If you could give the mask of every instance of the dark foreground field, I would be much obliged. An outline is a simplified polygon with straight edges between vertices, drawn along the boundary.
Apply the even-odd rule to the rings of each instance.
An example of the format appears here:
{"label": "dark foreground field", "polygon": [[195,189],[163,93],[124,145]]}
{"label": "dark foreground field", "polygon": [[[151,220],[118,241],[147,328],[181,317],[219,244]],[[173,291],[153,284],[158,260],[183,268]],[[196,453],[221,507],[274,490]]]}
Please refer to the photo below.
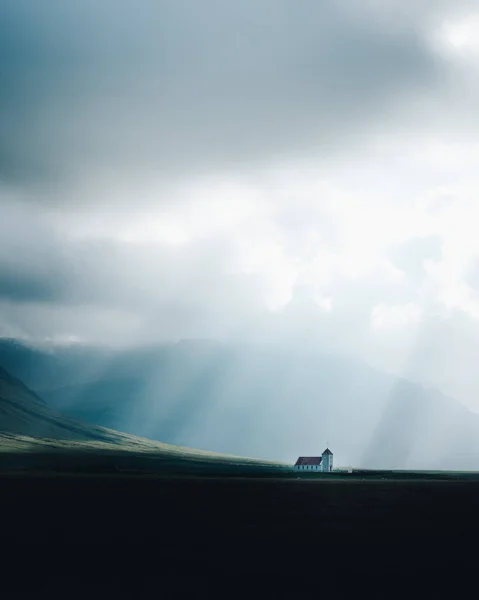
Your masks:
{"label": "dark foreground field", "polygon": [[[154,597],[174,597],[173,590],[200,589],[196,586],[228,581],[234,584],[223,597],[233,597],[240,584],[260,577],[271,584],[269,597],[283,597],[276,593],[292,580],[302,587],[315,581],[319,591],[366,583],[372,587],[369,597],[390,597],[403,577],[419,575],[437,586],[446,573],[456,573],[460,581],[475,563],[479,526],[479,481],[475,479],[436,480],[404,479],[391,480],[351,478],[323,479],[234,478],[111,474],[82,475],[5,473],[0,476],[0,499],[2,520],[1,545],[27,575],[33,569],[43,574],[19,578],[18,585],[52,586],[67,581],[76,592],[82,586],[107,586],[111,593],[125,592],[128,585],[155,592]],[[385,580],[394,585],[386,594],[381,586]]]}

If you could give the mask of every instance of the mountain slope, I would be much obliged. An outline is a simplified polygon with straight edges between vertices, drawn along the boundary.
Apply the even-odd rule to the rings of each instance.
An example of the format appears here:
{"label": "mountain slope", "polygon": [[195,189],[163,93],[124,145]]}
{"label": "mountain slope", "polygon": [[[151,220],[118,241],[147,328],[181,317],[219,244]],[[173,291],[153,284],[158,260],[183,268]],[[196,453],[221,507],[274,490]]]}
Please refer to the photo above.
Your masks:
{"label": "mountain slope", "polygon": [[285,468],[277,463],[221,454],[166,444],[75,420],[49,408],[47,404],[21,382],[0,367],[0,466],[47,466],[52,469],[66,464],[70,468],[111,468],[118,465],[157,470],[166,466],[175,469],[210,466],[262,468]]}
{"label": "mountain slope", "polygon": [[110,432],[106,429],[89,424],[83,423],[57,413],[49,408],[46,403],[30,390],[19,380],[9,375],[7,371],[0,367],[0,431],[27,436],[79,441],[94,440],[121,443],[122,434]]}

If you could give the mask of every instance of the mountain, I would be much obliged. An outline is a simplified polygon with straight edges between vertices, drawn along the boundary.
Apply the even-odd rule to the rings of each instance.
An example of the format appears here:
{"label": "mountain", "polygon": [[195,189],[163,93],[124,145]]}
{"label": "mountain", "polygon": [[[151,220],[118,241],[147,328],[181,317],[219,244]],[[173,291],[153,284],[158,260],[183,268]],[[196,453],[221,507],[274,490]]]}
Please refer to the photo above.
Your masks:
{"label": "mountain", "polygon": [[104,428],[74,420],[50,409],[47,404],[19,380],[13,377],[4,369],[0,367],[0,432],[32,437],[82,441],[97,441],[113,443],[121,443],[125,438],[121,433],[110,431]]}
{"label": "mountain", "polygon": [[166,468],[180,469],[219,468],[243,467],[254,468],[282,468],[279,464],[271,464],[254,459],[222,455],[209,452],[165,444],[79,421],[51,409],[42,399],[19,380],[0,367],[0,467],[26,467],[30,466],[55,468],[66,465],[77,470],[83,468],[94,469],[115,468],[119,465],[143,470],[147,468],[155,471]]}
{"label": "mountain", "polygon": [[327,441],[335,454],[335,463],[370,468],[479,469],[479,416],[439,392],[378,371],[355,359],[319,353],[311,349],[262,345],[227,345],[198,341],[124,351],[85,347],[57,348],[48,352],[5,341],[0,346],[0,364],[8,364],[11,371],[39,393],[52,407],[72,417],[167,443],[196,447],[223,453],[252,456],[291,462],[299,455],[313,455],[323,450]]}
{"label": "mountain", "polygon": [[[305,353],[299,354],[280,347],[243,345],[228,346],[203,342],[185,341],[174,345],[115,352],[106,349],[81,347],[60,348],[46,352],[10,343],[0,344],[0,361],[38,393],[53,407],[73,417],[137,435],[184,446],[193,446],[225,453],[255,456],[288,461],[295,460],[298,454],[319,452],[327,441],[339,440],[345,454],[348,448],[341,438],[347,438],[351,456],[357,457],[362,447],[362,437],[372,431],[373,423],[368,420],[367,413],[359,404],[358,394],[367,388],[366,403],[374,410],[388,392],[389,379],[376,371],[372,377],[367,367],[347,360]],[[346,410],[350,418],[340,419]]]}

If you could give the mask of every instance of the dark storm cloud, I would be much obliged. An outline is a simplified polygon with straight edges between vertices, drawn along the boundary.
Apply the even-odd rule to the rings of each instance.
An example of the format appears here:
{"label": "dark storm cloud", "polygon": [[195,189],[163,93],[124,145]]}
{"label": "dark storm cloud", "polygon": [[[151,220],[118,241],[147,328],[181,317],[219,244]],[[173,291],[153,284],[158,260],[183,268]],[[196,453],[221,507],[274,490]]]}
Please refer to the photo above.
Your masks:
{"label": "dark storm cloud", "polygon": [[0,299],[5,299],[16,302],[30,301],[37,301],[42,302],[56,300],[58,296],[58,287],[55,281],[50,277],[40,276],[25,271],[13,270],[9,270],[0,264]]}
{"label": "dark storm cloud", "polygon": [[94,176],[98,172],[161,171],[211,167],[283,154],[296,154],[319,148],[329,153],[345,141],[395,112],[404,97],[413,89],[433,85],[440,70],[422,35],[421,24],[405,21],[402,26],[376,18],[368,7],[335,1],[297,3],[287,0],[226,3],[218,0],[143,2],[32,0],[3,0],[0,9],[0,175],[5,179],[23,182]]}

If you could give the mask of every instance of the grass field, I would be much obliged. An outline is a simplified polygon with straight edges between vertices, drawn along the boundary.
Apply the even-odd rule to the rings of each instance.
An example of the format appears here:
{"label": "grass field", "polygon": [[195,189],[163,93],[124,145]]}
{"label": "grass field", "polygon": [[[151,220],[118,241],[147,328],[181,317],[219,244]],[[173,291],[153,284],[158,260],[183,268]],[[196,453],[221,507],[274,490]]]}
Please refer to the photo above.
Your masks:
{"label": "grass field", "polygon": [[[473,558],[478,531],[479,480],[466,477],[453,479],[390,479],[354,477],[301,478],[246,476],[233,477],[113,473],[73,474],[46,472],[0,473],[0,508],[2,516],[2,546],[21,564],[22,572],[30,573],[33,567],[40,570],[42,578],[34,580],[37,593],[39,582],[65,580],[77,590],[82,584],[98,592],[98,579],[101,575],[106,595],[123,593],[126,579],[138,594],[137,586],[148,583],[148,591],[170,599],[169,591],[187,588],[195,594],[205,594],[198,577],[212,582],[229,581],[223,597],[234,597],[238,584],[262,576],[268,581],[269,593],[281,598],[286,579],[318,585],[327,564],[328,577],[319,585],[322,592],[342,583],[355,587],[367,581],[368,597],[391,598],[405,572],[430,573],[429,589],[443,577],[439,564],[455,569],[464,577],[464,553]],[[394,589],[376,587],[381,579]]]}
{"label": "grass field", "polygon": [[2,433],[0,437],[0,471],[41,472],[103,474],[122,472],[145,474],[161,474],[168,473],[217,475],[240,474],[258,474],[263,476],[288,475],[291,471],[290,465],[245,457],[232,456],[165,444],[131,436],[131,440],[121,444],[101,441],[79,441],[32,438],[25,436]]}
{"label": "grass field", "polygon": [[[221,523],[227,523],[225,534],[244,537],[257,533],[257,539],[300,539],[312,541],[344,542],[342,538],[335,539],[336,534],[347,530],[351,541],[372,543],[385,542],[392,543],[406,537],[456,535],[459,526],[467,524],[468,529],[477,520],[476,513],[479,496],[479,480],[426,481],[339,479],[302,479],[243,477],[208,477],[111,474],[75,475],[16,472],[0,475],[1,501],[4,508],[8,504],[18,512],[22,503],[28,516],[30,536],[43,540],[46,533],[80,542],[86,534],[91,542],[91,532],[98,527],[97,543],[110,542],[117,538],[134,535],[145,538],[154,538],[161,529],[163,538],[171,523],[181,523],[183,529],[197,528],[207,523],[210,533],[215,530],[219,533]],[[73,510],[81,498],[82,510],[65,528],[57,517],[65,510]],[[120,518],[127,503],[134,519]],[[460,506],[453,519],[447,519],[452,506]],[[47,522],[39,514],[53,517]]]}

